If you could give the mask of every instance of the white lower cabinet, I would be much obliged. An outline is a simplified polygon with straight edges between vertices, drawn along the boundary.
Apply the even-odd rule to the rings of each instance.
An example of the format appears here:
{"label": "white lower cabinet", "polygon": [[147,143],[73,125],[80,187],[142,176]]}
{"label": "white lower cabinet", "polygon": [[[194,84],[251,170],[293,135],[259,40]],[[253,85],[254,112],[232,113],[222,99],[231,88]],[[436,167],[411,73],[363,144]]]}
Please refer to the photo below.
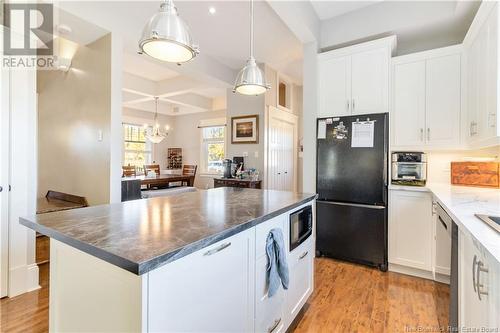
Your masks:
{"label": "white lower cabinet", "polygon": [[433,240],[432,201],[431,196],[429,192],[391,190],[390,194],[389,211],[389,263],[408,267],[426,271],[432,271],[432,244]]}
{"label": "white lower cabinet", "polygon": [[312,235],[308,240],[295,249],[289,254],[288,261],[291,279],[287,292],[286,315],[289,320],[287,327],[297,315],[311,294],[313,289],[313,275],[314,243]]}
{"label": "white lower cabinet", "polygon": [[500,291],[499,270],[500,264],[492,257],[485,250],[469,233],[460,231],[459,236],[459,322],[460,326],[472,329],[497,328],[500,323],[500,314],[499,299]]}
{"label": "white lower cabinet", "polygon": [[254,260],[255,228],[252,228],[173,262],[149,273],[148,332],[246,332],[253,331],[254,315],[253,298]]}

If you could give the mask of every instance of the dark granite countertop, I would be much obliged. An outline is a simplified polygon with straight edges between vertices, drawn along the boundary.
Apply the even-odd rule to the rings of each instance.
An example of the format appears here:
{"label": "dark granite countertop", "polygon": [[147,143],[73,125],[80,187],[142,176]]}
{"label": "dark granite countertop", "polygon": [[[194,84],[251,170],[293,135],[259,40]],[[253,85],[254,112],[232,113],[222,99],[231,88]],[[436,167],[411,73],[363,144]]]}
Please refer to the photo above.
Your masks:
{"label": "dark granite countertop", "polygon": [[140,275],[224,239],[292,209],[315,198],[315,194],[304,194],[288,192],[226,187],[179,194],[174,196],[152,198],[43,214],[19,219],[20,223],[34,230],[136,274]]}

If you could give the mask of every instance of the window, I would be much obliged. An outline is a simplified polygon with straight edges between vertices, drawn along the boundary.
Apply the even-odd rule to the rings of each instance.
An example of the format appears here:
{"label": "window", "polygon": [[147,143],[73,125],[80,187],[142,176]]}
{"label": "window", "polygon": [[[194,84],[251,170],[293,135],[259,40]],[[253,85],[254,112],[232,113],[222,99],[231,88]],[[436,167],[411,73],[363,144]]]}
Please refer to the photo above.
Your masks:
{"label": "window", "polygon": [[209,127],[205,127],[201,129],[202,133],[201,160],[201,164],[203,172],[210,173],[221,173],[223,169],[222,162],[224,158],[225,150],[225,126],[211,126]]}
{"label": "window", "polygon": [[150,164],[152,159],[152,146],[150,142],[146,140],[144,127],[138,125],[128,124],[123,124],[124,144],[123,165],[127,165],[136,166],[137,172],[139,174],[143,173],[143,166],[146,164]]}

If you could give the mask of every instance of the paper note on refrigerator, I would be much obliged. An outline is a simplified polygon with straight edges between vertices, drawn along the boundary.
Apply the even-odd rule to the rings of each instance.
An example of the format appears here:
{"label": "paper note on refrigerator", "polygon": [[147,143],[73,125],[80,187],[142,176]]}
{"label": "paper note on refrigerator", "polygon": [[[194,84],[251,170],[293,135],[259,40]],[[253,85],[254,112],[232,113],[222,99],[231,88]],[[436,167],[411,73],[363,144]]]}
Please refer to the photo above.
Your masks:
{"label": "paper note on refrigerator", "polygon": [[326,121],[324,120],[319,120],[318,122],[317,139],[326,139]]}
{"label": "paper note on refrigerator", "polygon": [[352,122],[352,138],[351,147],[373,147],[374,143],[374,121],[366,121],[362,122]]}

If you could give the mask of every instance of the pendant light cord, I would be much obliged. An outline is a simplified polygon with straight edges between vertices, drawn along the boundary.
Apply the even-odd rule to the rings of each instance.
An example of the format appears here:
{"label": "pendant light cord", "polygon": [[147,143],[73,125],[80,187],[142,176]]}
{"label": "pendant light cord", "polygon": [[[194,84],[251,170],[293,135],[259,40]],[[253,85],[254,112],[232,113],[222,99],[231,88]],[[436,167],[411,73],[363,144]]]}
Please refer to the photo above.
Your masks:
{"label": "pendant light cord", "polygon": [[250,16],[251,20],[250,25],[250,58],[253,59],[254,49],[254,1],[252,0],[250,0],[251,10],[250,9],[251,14]]}

